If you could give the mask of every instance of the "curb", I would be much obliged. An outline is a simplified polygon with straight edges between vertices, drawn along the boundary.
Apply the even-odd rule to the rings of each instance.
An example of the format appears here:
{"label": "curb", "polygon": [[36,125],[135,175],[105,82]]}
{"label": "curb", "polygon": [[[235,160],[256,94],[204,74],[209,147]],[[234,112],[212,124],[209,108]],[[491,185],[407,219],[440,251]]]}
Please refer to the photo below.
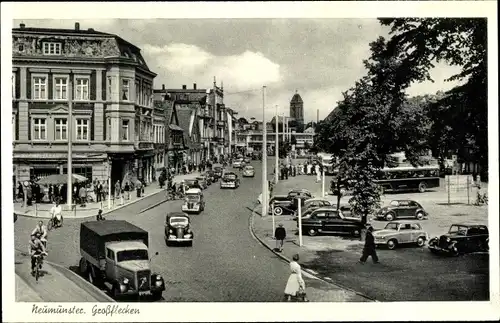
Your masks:
{"label": "curb", "polygon": [[141,214],[154,208],[164,203],[168,202],[169,201],[165,199],[165,200],[159,202],[149,206],[148,207],[144,209],[139,211],[138,214]]}
{"label": "curb", "polygon": [[[117,207],[110,210],[103,211],[103,215],[111,213],[120,209],[138,202],[148,197],[153,196],[157,194],[163,193],[166,189],[161,189],[160,191],[148,194],[143,197],[118,206]],[[15,211],[14,210],[14,214],[25,217],[43,219],[49,219],[52,217],[48,216],[37,216],[30,214],[23,213]],[[68,219],[83,219],[93,217],[95,217],[95,215],[84,215],[86,216],[66,217]],[[89,210],[93,210],[95,209],[86,209]],[[98,210],[97,207],[95,210]]]}
{"label": "curb", "polygon": [[[352,288],[345,287],[337,283],[332,282],[320,277],[310,269],[303,265],[301,265],[304,271],[310,275],[321,281],[337,287],[341,289],[349,291],[357,295],[372,301],[375,302],[380,302],[364,294],[351,289]],[[274,251],[272,247],[268,245],[265,241],[256,235],[254,228],[254,220],[255,216],[253,211],[249,218],[249,227],[251,235],[260,243],[274,254],[289,264],[291,261],[290,259],[283,255]]]}
{"label": "curb", "polygon": [[[109,296],[99,288],[91,284],[86,280],[82,277],[65,267],[55,263],[45,260],[44,262],[60,272],[61,274],[74,283],[79,287],[87,292],[93,296],[97,301],[102,302],[117,302]],[[14,249],[19,252],[24,252],[18,249]],[[23,279],[22,277],[19,278]]]}

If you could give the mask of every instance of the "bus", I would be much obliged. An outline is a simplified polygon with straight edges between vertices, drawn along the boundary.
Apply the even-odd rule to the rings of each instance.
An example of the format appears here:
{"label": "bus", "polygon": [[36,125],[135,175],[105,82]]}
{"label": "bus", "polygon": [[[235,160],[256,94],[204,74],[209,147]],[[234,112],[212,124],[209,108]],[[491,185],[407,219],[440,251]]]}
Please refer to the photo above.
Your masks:
{"label": "bus", "polygon": [[422,193],[431,188],[435,188],[440,186],[440,176],[439,178],[440,169],[439,165],[431,165],[427,166],[418,167],[406,166],[402,166],[391,168],[383,168],[379,177],[375,182],[382,187],[383,191],[400,191],[417,190]]}

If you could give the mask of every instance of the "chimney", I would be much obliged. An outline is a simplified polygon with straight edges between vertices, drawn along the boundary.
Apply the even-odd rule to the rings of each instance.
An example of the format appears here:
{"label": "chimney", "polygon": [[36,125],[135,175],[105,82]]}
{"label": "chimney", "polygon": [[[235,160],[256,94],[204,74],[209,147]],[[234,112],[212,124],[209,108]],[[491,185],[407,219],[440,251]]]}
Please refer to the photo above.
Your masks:
{"label": "chimney", "polygon": [[165,84],[162,84],[162,90],[165,91],[166,87],[165,89]]}
{"label": "chimney", "polygon": [[195,83],[193,83],[193,89],[196,90],[197,88],[197,84]]}
{"label": "chimney", "polygon": [[21,29],[24,29],[26,25],[23,23],[21,23],[20,26]]}
{"label": "chimney", "polygon": [[80,26],[79,22],[76,22],[75,25],[75,30],[78,31],[80,30]]}
{"label": "chimney", "polygon": [[185,90],[187,89],[187,86],[186,85],[182,85],[182,89]]}

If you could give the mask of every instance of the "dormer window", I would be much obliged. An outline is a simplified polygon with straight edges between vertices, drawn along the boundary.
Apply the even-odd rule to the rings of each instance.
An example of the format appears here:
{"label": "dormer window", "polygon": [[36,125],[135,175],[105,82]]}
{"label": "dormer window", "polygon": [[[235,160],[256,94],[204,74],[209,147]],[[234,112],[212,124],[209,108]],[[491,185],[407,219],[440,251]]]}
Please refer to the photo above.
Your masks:
{"label": "dormer window", "polygon": [[44,55],[61,55],[62,49],[62,44],[60,43],[50,42],[46,42],[44,43],[43,44],[43,51]]}

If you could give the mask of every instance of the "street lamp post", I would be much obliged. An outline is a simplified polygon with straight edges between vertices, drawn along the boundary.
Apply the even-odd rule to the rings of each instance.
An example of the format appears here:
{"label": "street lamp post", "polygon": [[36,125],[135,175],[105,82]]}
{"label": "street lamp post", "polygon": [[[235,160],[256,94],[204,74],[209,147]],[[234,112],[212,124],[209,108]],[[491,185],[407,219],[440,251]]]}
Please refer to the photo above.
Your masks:
{"label": "street lamp post", "polygon": [[267,194],[268,187],[267,178],[267,131],[265,113],[265,104],[266,86],[263,86],[262,99],[263,105],[262,109],[263,113],[263,133],[262,156],[262,195],[262,216],[267,216],[267,206],[268,201]]}
{"label": "street lamp post", "polygon": [[279,136],[278,129],[279,131],[278,114],[278,105],[276,105],[275,124],[275,172],[275,184],[279,183],[278,182],[279,172]]}
{"label": "street lamp post", "polygon": [[73,203],[72,198],[73,194],[72,179],[72,146],[73,124],[72,115],[73,117],[72,110],[72,94],[73,96],[72,87],[72,78],[70,77],[68,84],[68,136],[68,141],[67,174],[67,204],[71,211]]}

